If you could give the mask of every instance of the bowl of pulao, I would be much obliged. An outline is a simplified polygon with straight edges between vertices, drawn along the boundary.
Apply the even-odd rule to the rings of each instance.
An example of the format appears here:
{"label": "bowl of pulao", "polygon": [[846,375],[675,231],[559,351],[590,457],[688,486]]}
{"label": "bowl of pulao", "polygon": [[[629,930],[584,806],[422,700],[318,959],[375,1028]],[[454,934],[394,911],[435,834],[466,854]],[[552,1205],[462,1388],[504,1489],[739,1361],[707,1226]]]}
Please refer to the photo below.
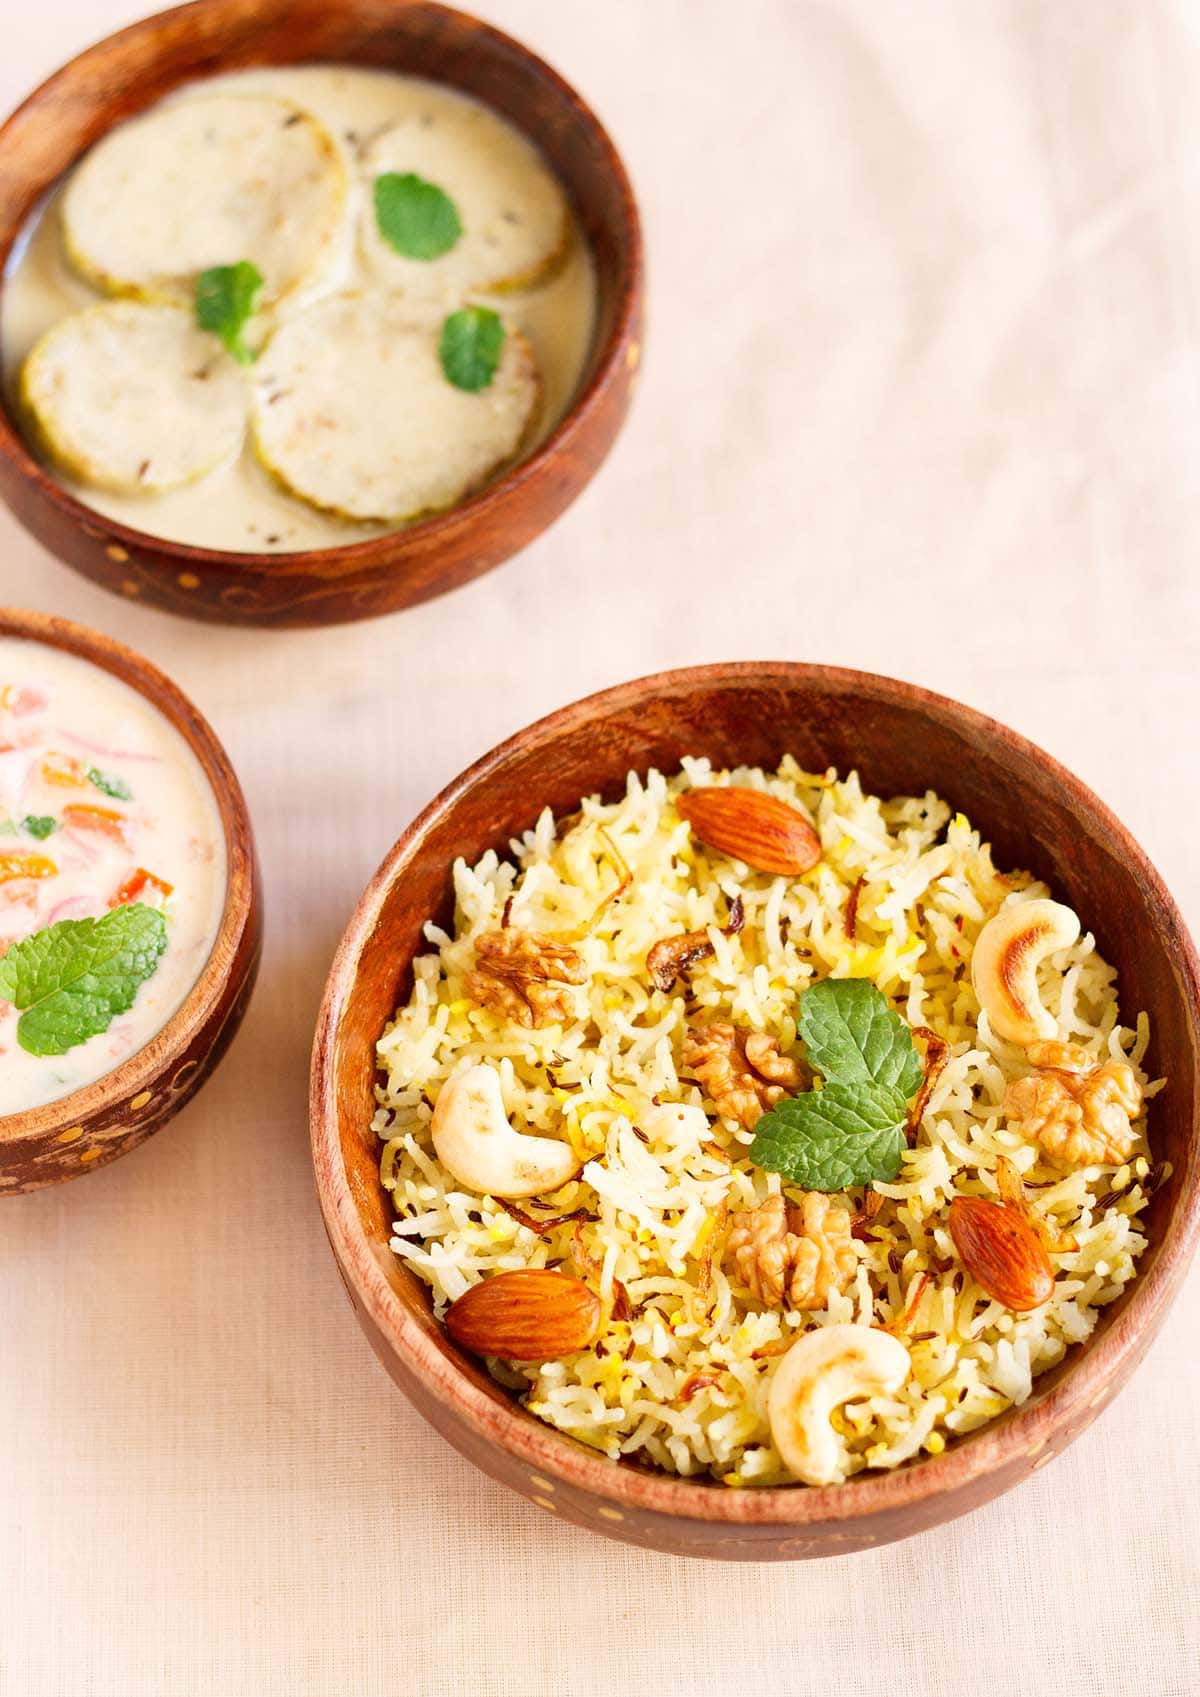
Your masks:
{"label": "bowl of pulao", "polygon": [[239,782],[210,725],[174,684],[145,659],[107,637],[57,617],[0,608],[0,1197],[88,1174],[134,1148],[167,1123],[206,1082],[238,1030],[253,990],[261,948],[261,897],[251,826]]}
{"label": "bowl of pulao", "polygon": [[121,30],[60,69],[0,127],[0,497],[51,552],[114,592],[192,617],[248,624],[312,626],[388,613],[464,583],[515,554],[557,518],[597,471],[626,416],[641,356],[642,256],[638,212],[625,170],[602,125],[575,91],[524,46],[468,15],[422,0],[200,0]]}
{"label": "bowl of pulao", "polygon": [[875,675],[799,664],[747,662],[664,674],[609,690],[550,716],[479,760],[408,828],[367,889],[332,966],[314,1048],[311,1111],[315,1172],[327,1233],[360,1323],[397,1385],[454,1446],[494,1477],[559,1517],[648,1548],[727,1559],[790,1559],[854,1551],[921,1531],[986,1502],[1047,1464],[1103,1410],[1144,1353],[1181,1281],[1200,1226],[1200,988],[1195,951],[1164,884],[1118,819],[1068,771],[1013,731],[954,701]]}

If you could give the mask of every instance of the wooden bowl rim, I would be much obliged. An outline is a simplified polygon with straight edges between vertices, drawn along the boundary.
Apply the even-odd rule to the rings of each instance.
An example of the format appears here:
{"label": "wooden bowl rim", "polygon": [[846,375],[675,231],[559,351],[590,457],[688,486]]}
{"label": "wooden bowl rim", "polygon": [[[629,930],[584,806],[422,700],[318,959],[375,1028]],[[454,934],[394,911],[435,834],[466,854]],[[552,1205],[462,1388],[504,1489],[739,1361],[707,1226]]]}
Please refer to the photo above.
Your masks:
{"label": "wooden bowl rim", "polygon": [[[207,960],[181,1004],[149,1042],[103,1077],[39,1108],[0,1117],[0,1145],[47,1137],[60,1129],[73,1128],[153,1087],[219,1010],[241,940],[250,923],[259,897],[249,809],[231,762],[210,724],[186,695],[159,668],[126,645],[84,625],[55,616],[0,606],[0,636],[41,642],[89,661],[137,690],[193,748],[215,797],[222,827],[226,861],[226,895],[220,923]],[[224,971],[216,969],[217,960],[229,963]]]}
{"label": "wooden bowl rim", "polygon": [[[365,540],[296,551],[214,549],[159,537],[102,514],[73,495],[33,456],[4,399],[0,395],[0,443],[18,473],[67,517],[86,530],[101,526],[108,541],[237,582],[241,569],[275,561],[294,575],[310,570],[328,580],[374,565],[389,566],[398,541],[434,550],[441,539],[501,517],[502,505],[536,475],[568,461],[571,448],[600,405],[626,354],[626,343],[637,316],[644,270],[644,249],[637,200],[621,155],[594,110],[562,75],[522,42],[471,14],[433,0],[422,0],[422,4],[453,19],[519,57],[564,99],[601,154],[616,191],[614,199],[627,234],[630,262],[622,278],[611,328],[595,356],[593,371],[553,430],[533,452],[455,506]],[[40,121],[38,102],[54,95],[59,83],[118,42],[154,35],[159,25],[189,12],[225,5],[236,12],[237,0],[188,0],[112,32],[71,58],[31,91],[0,125],[0,155],[11,129],[26,120]],[[40,188],[35,205],[60,181],[63,173]],[[8,258],[0,266],[0,292]],[[580,488],[590,480],[591,472],[584,474]]]}
{"label": "wooden bowl rim", "polygon": [[1051,1389],[966,1435],[937,1457],[922,1457],[886,1474],[861,1476],[831,1488],[792,1486],[737,1490],[709,1481],[688,1481],[596,1455],[521,1408],[496,1402],[451,1361],[393,1291],[361,1223],[341,1160],[336,1104],[339,1022],[356,979],[358,960],[391,889],[430,831],[466,792],[518,753],[602,715],[633,709],[649,696],[719,685],[812,683],[894,706],[921,707],[1002,752],[1014,752],[1034,761],[1082,807],[1141,879],[1175,926],[1180,985],[1194,1033],[1200,1024],[1200,963],[1184,922],[1157,870],[1115,814],[1076,776],[1022,734],[954,699],[880,674],[805,662],[721,663],[655,673],[590,695],[542,718],[485,754],[442,790],[411,824],[384,860],[355,910],[332,964],[318,1019],[313,1054],[310,1103],[312,1149],[319,1201],[334,1254],[371,1322],[412,1375],[480,1437],[506,1451],[538,1474],[559,1480],[619,1509],[708,1522],[799,1527],[855,1521],[955,1494],[1023,1452],[1050,1458],[1056,1436],[1078,1410],[1094,1407],[1171,1302],[1200,1236],[1200,1137],[1194,1138],[1181,1180],[1181,1204],[1152,1267],[1138,1276],[1124,1310]]}

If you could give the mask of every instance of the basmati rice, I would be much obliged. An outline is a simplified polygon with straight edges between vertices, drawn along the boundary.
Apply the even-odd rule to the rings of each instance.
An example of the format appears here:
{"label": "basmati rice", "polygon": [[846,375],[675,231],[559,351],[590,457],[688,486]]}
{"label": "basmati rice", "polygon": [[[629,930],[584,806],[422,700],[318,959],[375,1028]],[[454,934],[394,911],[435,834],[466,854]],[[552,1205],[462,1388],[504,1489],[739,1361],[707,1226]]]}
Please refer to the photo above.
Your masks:
{"label": "basmati rice", "polygon": [[[1128,1162],[1063,1171],[1006,1124],[1000,1106],[1008,1082],[1029,1070],[1023,1052],[991,1034],[970,984],[973,939],[999,905],[1052,893],[1025,873],[998,874],[976,828],[932,793],[886,801],[863,792],[856,775],[804,772],[789,757],[774,774],[751,768],[715,773],[704,760],[686,760],[677,777],[630,774],[623,799],[608,805],[593,797],[559,824],[547,811],[503,860],[488,852],[475,867],[456,864],[454,934],[429,925],[411,996],[379,1043],[381,1175],[396,1210],[392,1247],[431,1288],[437,1314],[478,1281],[506,1269],[561,1266],[596,1285],[609,1317],[591,1349],[542,1364],[488,1363],[537,1416],[603,1453],[742,1486],[788,1483],[767,1419],[767,1393],[782,1351],[805,1328],[842,1322],[902,1327],[913,1369],[901,1391],[850,1404],[833,1416],[843,1449],[840,1478],[933,1452],[1030,1396],[1035,1376],[1056,1364],[1134,1277],[1150,1166],[1143,1119]],[[798,992],[829,975],[870,978],[912,1025],[932,1028],[951,1048],[897,1182],[877,1185],[884,1199],[850,1285],[817,1313],[762,1308],[719,1258],[725,1219],[781,1190],[781,1179],[747,1160],[752,1134],[706,1110],[701,1088],[678,1073],[687,1023],[714,1018],[773,1033],[785,1053],[795,1045]],[[550,1199],[555,1216],[583,1208],[591,1218],[540,1234],[519,1223],[497,1200],[465,1192],[434,1157],[429,1128],[438,1093],[456,1067],[481,1060],[499,1069],[508,1116],[521,1128],[569,1140],[585,1163],[580,1174]],[[512,924],[548,934],[584,928],[615,880],[605,834],[633,872],[632,886],[577,946],[589,973],[570,1022],[526,1031],[466,995],[477,937],[500,926],[509,900]],[[965,1276],[947,1229],[947,1205],[956,1194],[995,1196],[1000,1157],[1016,1165],[1045,1223],[1069,1245],[1053,1255],[1054,1296],[1031,1314],[1010,1313]],[[673,804],[688,787],[727,782],[766,790],[799,808],[819,831],[823,858],[801,879],[764,875],[699,845]],[[1087,934],[1041,965],[1039,987],[1064,1039],[1132,1064],[1143,1087],[1148,1021],[1120,1024],[1115,975]],[[653,988],[644,964],[650,947],[666,935],[707,928],[715,950],[669,993]],[[733,897],[744,903],[745,928],[734,937],[719,930]],[[861,879],[853,937],[846,936],[846,902]],[[835,1200],[858,1215],[862,1189]]]}

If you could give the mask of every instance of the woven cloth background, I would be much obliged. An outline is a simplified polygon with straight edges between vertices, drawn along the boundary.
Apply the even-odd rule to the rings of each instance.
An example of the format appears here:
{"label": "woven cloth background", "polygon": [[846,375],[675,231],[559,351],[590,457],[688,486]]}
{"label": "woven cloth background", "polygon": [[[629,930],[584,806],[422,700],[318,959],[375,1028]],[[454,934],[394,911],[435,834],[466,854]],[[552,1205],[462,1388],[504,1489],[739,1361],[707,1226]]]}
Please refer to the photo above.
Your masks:
{"label": "woven cloth background", "polygon": [[[461,766],[522,723],[589,689],[670,664],[771,655],[857,664],[925,682],[1010,721],[1072,766],[1124,815],[1193,917],[1200,916],[1195,726],[1200,702],[1200,345],[1200,8],[1151,0],[933,0],[929,3],[675,0],[479,0],[479,9],[542,51],[593,99],[625,151],[644,204],[653,274],[648,355],[635,413],[610,463],[567,518],[512,565],[448,599],[374,625],[291,635],[214,630],[120,604],[59,566],[0,514],[0,601],[64,612],[125,638],[164,665],[209,713],[239,766],[255,815],[269,888],[269,943],[258,995],[236,1047],[201,1100],[145,1150],[74,1185],[0,1204],[0,1690],[4,1697],[337,1697],[341,1693],[500,1697],[896,1692],[945,1697],[984,1687],[1068,1697],[1193,1697],[1200,1688],[1200,1275],[1193,1278],[1137,1379],[1079,1443],[1017,1493],[938,1533],[868,1555],[780,1569],[699,1565],[638,1553],[564,1526],[480,1477],[434,1436],[391,1387],[352,1320],[322,1237],[307,1161],[305,1091],[309,1037],[326,966],[355,897],[403,824]],[[139,12],[141,0],[1,0],[0,106],[8,106],[71,52]]]}

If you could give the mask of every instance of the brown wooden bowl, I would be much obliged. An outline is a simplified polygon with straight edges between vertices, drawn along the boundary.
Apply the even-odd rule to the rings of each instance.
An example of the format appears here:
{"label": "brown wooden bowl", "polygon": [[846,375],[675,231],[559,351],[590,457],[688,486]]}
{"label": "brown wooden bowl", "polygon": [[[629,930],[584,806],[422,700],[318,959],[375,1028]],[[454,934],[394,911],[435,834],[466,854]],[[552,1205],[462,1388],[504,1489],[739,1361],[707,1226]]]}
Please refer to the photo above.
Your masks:
{"label": "brown wooden bowl", "polygon": [[637,209],[625,168],[597,117],[556,72],[515,40],[463,13],[423,0],[199,0],[135,24],[92,47],[52,76],[0,127],[0,274],[27,220],[45,194],[100,136],[189,80],[250,66],[335,62],[403,71],[450,84],[493,107],[538,144],[567,190],[595,259],[598,290],[596,331],[575,401],[543,445],[476,495],[447,512],[371,540],[289,554],[218,551],[165,541],[103,517],[71,495],[32,454],[12,417],[0,406],[0,496],[32,534],[59,558],[110,590],[176,613],[218,622],[299,627],[345,622],[398,610],[465,583],[517,553],[550,525],[584,488],[605,458],[627,413],[641,353],[642,247]]}
{"label": "brown wooden bowl", "polygon": [[150,1042],[102,1078],[67,1096],[26,1113],[0,1116],[0,1196],[31,1190],[88,1173],[140,1145],[179,1111],[211,1075],[238,1029],[251,997],[259,964],[262,931],[260,881],[247,805],[230,761],[205,718],[166,676],[141,656],[104,635],[56,617],[0,607],[0,636],[37,640],[84,658],[133,687],[166,717],[195,753],[216,796],[227,854],[227,894],[220,926],[207,964],[179,1009]]}
{"label": "brown wooden bowl", "polygon": [[[1200,988],[1196,954],[1172,900],[1146,857],[1114,815],[1077,779],[1017,733],[951,700],[879,676],[816,666],[766,663],[711,666],[650,677],[584,700],[543,720],[484,757],[437,798],[402,836],[365,893],[334,961],[319,1021],[312,1072],[311,1117],[316,1180],[329,1238],[360,1323],[395,1382],[450,1442],[492,1476],[567,1520],[645,1547],[726,1559],[788,1559],[854,1551],[921,1531],[982,1504],[1042,1467],[1087,1426],[1128,1377],[1159,1327],[1192,1253],[1200,1226]],[[452,921],[451,865],[460,854],[470,862],[532,826],[543,806],[569,812],[589,792],[618,797],[629,769],[675,771],[686,753],[773,768],[787,751],[808,768],[857,768],[867,789],[886,795],[936,789],[994,842],[1000,864],[1030,868],[1078,910],[1120,972],[1124,1006],[1149,1012],[1153,1037],[1147,1068],[1170,1079],[1150,1118],[1154,1153],[1174,1168],[1145,1215],[1150,1243],[1127,1294],[1105,1311],[1091,1339],[1038,1380],[1030,1401],[930,1458],[831,1488],[742,1489],[686,1481],[605,1459],[526,1413],[433,1321],[428,1290],[388,1248],[391,1217],[378,1177],[380,1147],[372,1130],[375,1042],[410,986],[425,920]]]}

